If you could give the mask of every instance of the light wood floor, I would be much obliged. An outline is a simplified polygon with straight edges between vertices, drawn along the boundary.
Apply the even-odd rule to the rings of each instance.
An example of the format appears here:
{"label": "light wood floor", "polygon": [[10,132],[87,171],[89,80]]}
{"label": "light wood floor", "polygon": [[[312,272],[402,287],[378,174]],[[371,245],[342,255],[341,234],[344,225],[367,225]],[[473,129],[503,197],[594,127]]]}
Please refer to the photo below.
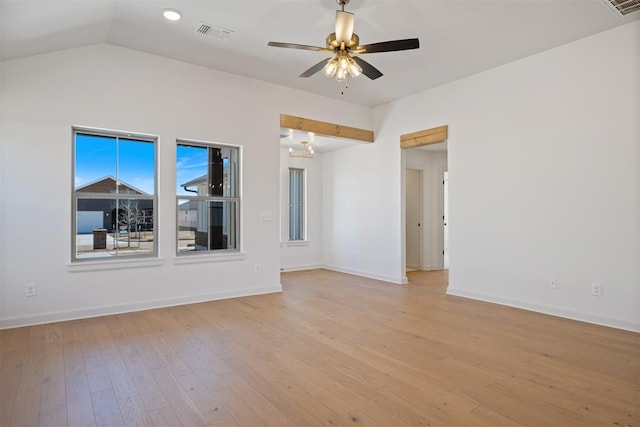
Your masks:
{"label": "light wood floor", "polygon": [[494,426],[513,425],[546,426],[639,426],[640,366],[640,335],[445,295],[446,272],[410,272],[411,285],[399,286],[322,270],[282,274],[285,293],[221,301],[1,331],[0,336],[1,425],[61,426],[66,425],[229,425],[233,426],[392,425]]}

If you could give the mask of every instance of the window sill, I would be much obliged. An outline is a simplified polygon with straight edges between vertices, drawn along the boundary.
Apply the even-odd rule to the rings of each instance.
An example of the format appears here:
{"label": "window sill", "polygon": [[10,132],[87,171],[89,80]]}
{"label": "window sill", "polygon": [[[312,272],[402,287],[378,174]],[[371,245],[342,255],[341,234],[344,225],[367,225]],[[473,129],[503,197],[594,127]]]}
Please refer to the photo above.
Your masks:
{"label": "window sill", "polygon": [[140,268],[161,266],[163,264],[163,260],[158,258],[148,259],[141,259],[137,259],[98,261],[80,261],[69,264],[67,266],[69,272],[84,272],[108,270],[112,270],[132,268]]}
{"label": "window sill", "polygon": [[310,242],[306,240],[302,240],[298,241],[287,241],[286,244],[288,247],[307,246],[311,243]]}
{"label": "window sill", "polygon": [[178,256],[173,259],[174,264],[179,265],[185,264],[204,263],[224,262],[233,261],[237,261],[245,259],[246,254],[241,252],[234,253],[214,254],[186,254]]}

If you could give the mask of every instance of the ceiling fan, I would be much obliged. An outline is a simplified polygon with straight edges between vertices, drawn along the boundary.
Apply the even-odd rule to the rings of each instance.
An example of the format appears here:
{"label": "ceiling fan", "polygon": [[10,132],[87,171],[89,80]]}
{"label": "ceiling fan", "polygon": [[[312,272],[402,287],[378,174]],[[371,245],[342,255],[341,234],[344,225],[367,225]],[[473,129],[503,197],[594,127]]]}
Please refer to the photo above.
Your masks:
{"label": "ceiling fan", "polygon": [[373,80],[384,75],[379,70],[356,55],[415,49],[419,48],[419,40],[415,38],[389,41],[363,45],[359,45],[359,36],[353,32],[355,15],[344,10],[350,0],[335,0],[342,8],[336,12],[335,32],[328,35],[326,39],[326,48],[322,47],[290,43],[274,42],[268,42],[268,46],[332,53],[333,57],[321,61],[302,73],[299,77],[307,78],[322,70],[324,75],[340,82],[344,81],[349,77],[356,77],[362,74]]}

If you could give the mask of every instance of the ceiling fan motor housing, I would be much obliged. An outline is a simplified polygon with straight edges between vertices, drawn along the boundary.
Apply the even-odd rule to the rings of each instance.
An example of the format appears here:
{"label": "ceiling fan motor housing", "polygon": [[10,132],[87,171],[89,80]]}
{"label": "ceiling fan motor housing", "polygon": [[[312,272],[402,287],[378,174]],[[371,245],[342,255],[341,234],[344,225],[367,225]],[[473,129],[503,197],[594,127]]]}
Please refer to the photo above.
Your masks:
{"label": "ceiling fan motor housing", "polygon": [[[327,36],[326,40],[326,44],[327,48],[332,49],[337,49],[341,48],[341,44],[337,42],[336,33],[332,33]],[[349,43],[344,46],[350,49],[359,46],[359,36],[353,32],[351,39]]]}

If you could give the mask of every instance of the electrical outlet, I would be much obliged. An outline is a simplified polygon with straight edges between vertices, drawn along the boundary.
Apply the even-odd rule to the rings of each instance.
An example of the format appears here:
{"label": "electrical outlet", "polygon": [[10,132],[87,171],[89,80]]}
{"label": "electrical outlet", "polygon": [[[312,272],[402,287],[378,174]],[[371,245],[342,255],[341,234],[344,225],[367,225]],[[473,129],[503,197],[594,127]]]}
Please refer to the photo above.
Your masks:
{"label": "electrical outlet", "polygon": [[591,286],[591,295],[597,297],[601,297],[602,295],[602,285],[598,283],[592,283]]}
{"label": "electrical outlet", "polygon": [[28,297],[33,297],[37,295],[37,287],[36,283],[27,283],[25,286],[25,296]]}
{"label": "electrical outlet", "polygon": [[557,278],[555,277],[548,277],[547,280],[548,287],[553,289],[557,289],[558,287]]}
{"label": "electrical outlet", "polygon": [[261,272],[261,265],[259,264],[255,264],[255,272],[256,274],[260,274]]}

